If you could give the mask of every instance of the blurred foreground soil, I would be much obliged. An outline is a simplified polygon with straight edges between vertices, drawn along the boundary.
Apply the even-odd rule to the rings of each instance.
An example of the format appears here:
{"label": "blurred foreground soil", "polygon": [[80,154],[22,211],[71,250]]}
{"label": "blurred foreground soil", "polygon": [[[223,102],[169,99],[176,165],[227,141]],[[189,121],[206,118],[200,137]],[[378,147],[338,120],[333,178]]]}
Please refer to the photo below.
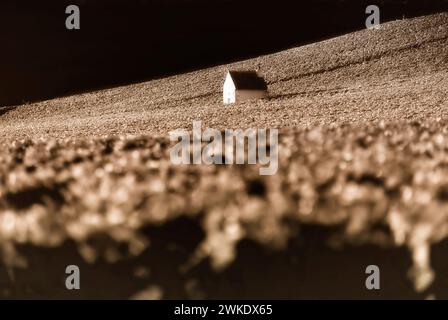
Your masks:
{"label": "blurred foreground soil", "polygon": [[[281,131],[279,139],[279,172],[273,176],[258,176],[258,167],[249,165],[173,166],[169,158],[171,143],[166,136],[108,137],[91,139],[29,140],[1,142],[0,149],[0,250],[3,264],[0,268],[0,294],[2,298],[142,298],[146,299],[195,298],[448,298],[448,123],[440,121],[428,123],[422,122],[383,123],[360,125],[345,125]],[[81,291],[65,290],[65,267],[72,263],[81,268]],[[365,290],[365,268],[372,263],[381,268],[381,291]]]}

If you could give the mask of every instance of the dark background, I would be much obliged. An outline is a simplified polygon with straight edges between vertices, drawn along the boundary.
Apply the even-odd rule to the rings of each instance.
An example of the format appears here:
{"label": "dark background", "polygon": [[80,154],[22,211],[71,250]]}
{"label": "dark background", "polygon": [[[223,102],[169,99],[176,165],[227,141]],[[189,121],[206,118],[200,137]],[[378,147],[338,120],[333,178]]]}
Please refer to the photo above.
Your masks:
{"label": "dark background", "polygon": [[[86,0],[13,0],[2,0],[0,7],[0,106],[11,105],[63,95],[145,80],[246,58],[320,40],[359,29],[365,28],[365,9],[370,3],[381,7],[382,22],[444,11],[448,11],[448,0],[368,0],[310,0],[305,2],[296,0]],[[81,12],[81,30],[66,30],[65,25],[65,7],[71,4],[79,5]]]}

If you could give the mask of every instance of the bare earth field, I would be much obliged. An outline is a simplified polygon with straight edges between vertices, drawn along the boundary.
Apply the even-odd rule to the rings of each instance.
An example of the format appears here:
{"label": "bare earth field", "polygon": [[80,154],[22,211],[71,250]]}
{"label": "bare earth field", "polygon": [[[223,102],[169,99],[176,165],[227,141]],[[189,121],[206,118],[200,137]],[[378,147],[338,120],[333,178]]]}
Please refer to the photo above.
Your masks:
{"label": "bare earth field", "polygon": [[[246,61],[148,82],[41,102],[0,109],[0,249],[4,264],[0,269],[0,296],[10,298],[243,298],[448,298],[448,45],[448,17],[447,13],[389,23],[374,31],[365,30],[322,42]],[[170,142],[167,135],[171,129],[190,128],[197,119],[210,128],[280,128],[279,171],[275,176],[259,176],[257,166],[173,166],[169,160]],[[230,106],[221,104],[221,89],[225,69],[254,69],[258,66],[269,85],[269,98]],[[65,290],[65,267],[76,263],[82,270],[82,291]],[[382,270],[381,291],[372,292],[365,289],[365,267],[376,263]]]}

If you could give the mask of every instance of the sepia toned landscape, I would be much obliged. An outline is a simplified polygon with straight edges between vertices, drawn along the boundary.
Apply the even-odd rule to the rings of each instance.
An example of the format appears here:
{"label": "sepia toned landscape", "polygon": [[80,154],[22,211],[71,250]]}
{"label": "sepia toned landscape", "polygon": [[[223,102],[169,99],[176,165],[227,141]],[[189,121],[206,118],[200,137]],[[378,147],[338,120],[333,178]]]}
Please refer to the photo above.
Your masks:
{"label": "sepia toned landscape", "polygon": [[[132,298],[140,299],[272,298],[448,298],[448,13],[441,13],[382,24],[380,30],[364,30],[248,60],[150,81],[38,102],[0,108],[0,250],[4,264],[0,269],[0,294],[2,298]],[[279,128],[279,172],[272,176],[259,176],[257,165],[209,166],[175,166],[170,161],[170,131],[180,128],[192,129],[192,122],[201,120],[205,127],[218,129]],[[222,84],[227,70],[250,70],[257,69],[267,82],[269,95],[266,99],[222,105]],[[64,286],[66,264],[75,264],[81,267],[83,291],[68,292]],[[382,272],[382,291],[365,291],[365,267],[371,264],[380,265]]]}

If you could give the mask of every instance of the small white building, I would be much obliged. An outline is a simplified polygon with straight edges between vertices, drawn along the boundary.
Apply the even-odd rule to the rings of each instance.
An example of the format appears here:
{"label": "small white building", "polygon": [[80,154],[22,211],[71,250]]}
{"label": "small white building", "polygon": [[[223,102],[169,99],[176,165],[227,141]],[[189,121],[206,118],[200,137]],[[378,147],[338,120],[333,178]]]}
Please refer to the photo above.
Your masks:
{"label": "small white building", "polygon": [[230,104],[247,100],[254,99],[259,99],[263,98],[267,96],[267,85],[263,78],[258,75],[256,71],[228,71],[225,80],[223,88],[223,100],[224,104]]}

